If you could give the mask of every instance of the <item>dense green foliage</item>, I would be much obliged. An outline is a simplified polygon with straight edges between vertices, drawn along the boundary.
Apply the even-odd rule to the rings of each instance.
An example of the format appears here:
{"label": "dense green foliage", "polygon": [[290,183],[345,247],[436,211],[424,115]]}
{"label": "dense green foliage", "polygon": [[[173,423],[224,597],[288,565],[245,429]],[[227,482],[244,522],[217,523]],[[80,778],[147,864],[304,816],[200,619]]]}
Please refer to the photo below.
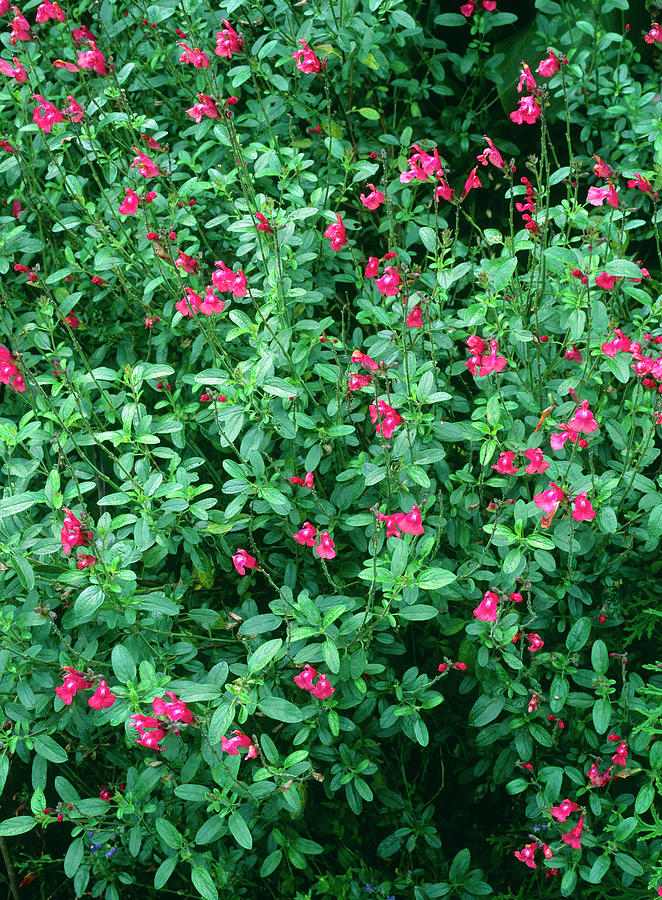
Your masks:
{"label": "dense green foliage", "polygon": [[662,185],[661,33],[653,10],[626,0],[551,0],[429,4],[399,0],[245,0],[142,3],[27,3],[7,10],[1,0],[0,183],[0,345],[0,705],[0,837],[11,862],[4,877],[19,896],[320,898],[649,897],[662,885],[660,599],[662,516],[662,277],[657,189]]}

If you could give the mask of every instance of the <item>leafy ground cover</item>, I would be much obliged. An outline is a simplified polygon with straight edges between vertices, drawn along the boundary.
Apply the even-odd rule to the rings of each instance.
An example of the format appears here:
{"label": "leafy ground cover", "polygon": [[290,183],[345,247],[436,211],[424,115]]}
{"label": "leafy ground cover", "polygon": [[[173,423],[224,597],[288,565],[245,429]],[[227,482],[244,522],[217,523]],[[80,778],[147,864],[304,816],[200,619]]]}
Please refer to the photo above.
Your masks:
{"label": "leafy ground cover", "polygon": [[0,513],[0,757],[2,874],[11,897],[189,897],[360,898],[644,898],[662,895],[660,597],[662,370],[660,187],[662,181],[661,16],[657,3],[487,0],[437,4],[398,0],[258,0],[67,3],[0,0],[0,279],[0,439],[2,462]]}

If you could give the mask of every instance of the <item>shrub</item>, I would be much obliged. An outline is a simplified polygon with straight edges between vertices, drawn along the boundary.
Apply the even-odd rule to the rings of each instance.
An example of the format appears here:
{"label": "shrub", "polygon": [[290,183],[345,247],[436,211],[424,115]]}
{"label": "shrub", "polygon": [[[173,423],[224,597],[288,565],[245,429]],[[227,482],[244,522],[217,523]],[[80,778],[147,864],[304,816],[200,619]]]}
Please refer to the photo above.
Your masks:
{"label": "shrub", "polygon": [[656,659],[659,633],[660,445],[662,370],[659,281],[659,25],[623,0],[584,3],[537,0],[534,11],[485,0],[440,12],[397,0],[267,2],[124,4],[28,3],[22,13],[0,0],[5,29],[1,90],[6,211],[1,245],[4,496],[0,501],[2,729],[3,836],[12,888],[62,870],[77,896],[165,895],[311,897],[472,897],[649,895],[662,881],[659,792],[662,679]]}

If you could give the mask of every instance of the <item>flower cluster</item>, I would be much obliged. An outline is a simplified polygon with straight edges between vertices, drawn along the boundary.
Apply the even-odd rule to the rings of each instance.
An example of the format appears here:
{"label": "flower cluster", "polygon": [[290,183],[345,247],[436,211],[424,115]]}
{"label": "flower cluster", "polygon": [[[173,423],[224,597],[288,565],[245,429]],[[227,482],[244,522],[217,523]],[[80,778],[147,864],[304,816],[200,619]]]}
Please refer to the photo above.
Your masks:
{"label": "flower cluster", "polygon": [[84,534],[82,524],[72,512],[69,508],[62,507],[65,514],[60,535],[60,539],[63,551],[66,556],[69,556],[73,547],[87,545],[92,537],[91,530]]}
{"label": "flower cluster", "polygon": [[[86,690],[94,687],[94,681],[90,680],[85,674],[76,670],[69,666],[63,666],[63,684],[55,689],[55,693],[66,705],[70,706],[76,693],[80,690]],[[114,703],[116,698],[108,686],[106,681],[101,678],[93,694],[88,700],[88,705],[95,710],[110,708]]]}
{"label": "flower cluster", "polygon": [[166,696],[170,698],[168,702],[162,698],[155,698],[152,703],[153,717],[134,713],[130,718],[130,725],[138,730],[139,736],[135,742],[150,749],[161,751],[165,749],[159,745],[170,729],[176,734],[180,733],[179,724],[191,724],[196,720],[184,701],[179,700],[173,692],[165,691]]}
{"label": "flower cluster", "polygon": [[378,400],[376,406],[370,403],[369,410],[370,418],[372,423],[375,427],[376,432],[386,439],[390,439],[398,426],[404,421],[395,409],[382,400]]}
{"label": "flower cluster", "polygon": [[0,384],[8,385],[10,389],[19,392],[25,392],[26,388],[23,377],[20,373],[13,356],[9,350],[0,344]]}
{"label": "flower cluster", "polygon": [[257,758],[258,754],[258,749],[252,741],[250,737],[237,730],[232,731],[233,737],[229,738],[222,737],[221,742],[222,750],[230,755],[239,756],[239,747],[245,747],[248,749],[245,759]]}
{"label": "flower cluster", "polygon": [[[311,693],[311,695],[321,700],[328,699],[336,691],[329,682],[326,675],[320,674],[310,665],[306,664],[300,674],[294,676],[293,680],[298,687]],[[313,683],[315,678],[318,678],[317,684]]]}
{"label": "flower cluster", "polygon": [[330,536],[328,531],[323,531],[318,534],[317,529],[314,525],[306,521],[298,532],[291,537],[302,546],[311,547],[315,547],[315,552],[320,558],[327,559],[333,559],[336,555],[335,544]]}
{"label": "flower cluster", "polygon": [[495,339],[490,341],[490,353],[486,354],[487,346],[483,340],[476,335],[471,335],[465,342],[471,354],[465,364],[470,373],[475,376],[483,377],[491,373],[497,373],[503,370],[508,362],[504,357],[498,355],[498,343]]}
{"label": "flower cluster", "polygon": [[413,505],[410,514],[398,513],[387,515],[378,512],[377,516],[380,521],[385,523],[387,527],[386,533],[386,537],[392,537],[399,538],[404,534],[420,535],[424,533],[419,506]]}
{"label": "flower cluster", "polygon": [[540,93],[535,79],[529,67],[526,63],[522,62],[522,66],[520,74],[520,79],[516,89],[520,94],[524,88],[529,92],[528,95],[524,96],[520,99],[518,109],[510,114],[510,119],[516,124],[534,124],[542,114],[541,108],[536,98]]}

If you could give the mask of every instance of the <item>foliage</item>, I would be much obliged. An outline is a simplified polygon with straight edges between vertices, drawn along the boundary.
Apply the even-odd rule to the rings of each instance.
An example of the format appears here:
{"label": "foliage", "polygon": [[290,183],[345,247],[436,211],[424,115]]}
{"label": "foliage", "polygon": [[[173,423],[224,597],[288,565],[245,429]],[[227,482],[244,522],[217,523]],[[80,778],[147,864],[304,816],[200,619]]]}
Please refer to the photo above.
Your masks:
{"label": "foliage", "polygon": [[[662,766],[659,547],[662,535],[659,191],[662,151],[656,18],[619,0],[436,5],[397,0],[227,1],[65,4],[26,2],[21,12],[2,1],[1,180],[7,208],[0,219],[3,496],[0,500],[1,835],[25,884],[66,877],[65,895],[246,897],[349,898],[601,897],[650,896],[662,881],[662,824],[656,807]],[[527,95],[532,124],[516,124],[515,111]],[[565,822],[557,811],[566,799],[576,806]]]}

